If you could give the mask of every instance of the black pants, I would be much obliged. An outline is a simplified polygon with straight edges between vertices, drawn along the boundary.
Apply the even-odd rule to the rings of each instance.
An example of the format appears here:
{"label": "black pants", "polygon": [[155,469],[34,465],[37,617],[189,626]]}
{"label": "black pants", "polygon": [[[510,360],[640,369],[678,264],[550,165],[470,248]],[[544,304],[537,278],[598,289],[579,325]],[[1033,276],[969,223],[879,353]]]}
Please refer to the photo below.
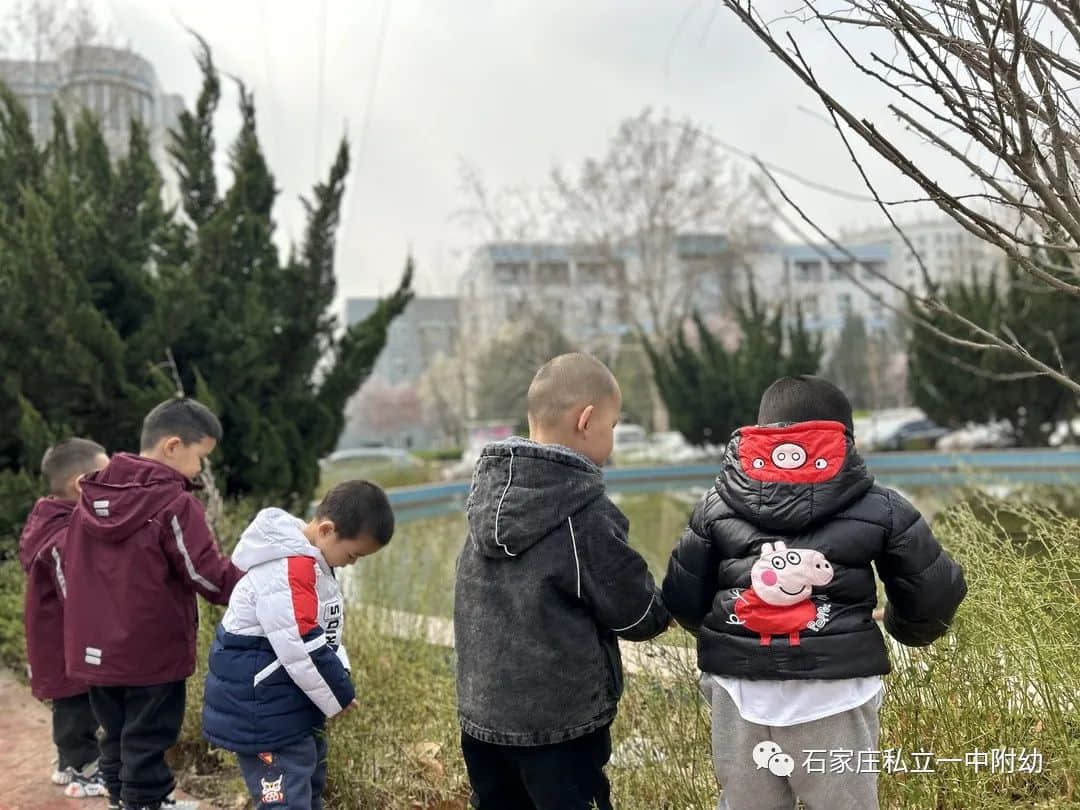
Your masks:
{"label": "black pants", "polygon": [[70,767],[79,770],[99,759],[99,746],[97,736],[98,723],[95,716],[87,693],[75,696],[52,700],[52,726],[53,740],[58,752],[58,770],[63,770]]}
{"label": "black pants", "polygon": [[175,786],[175,779],[165,760],[165,754],[178,740],[184,714],[186,698],[185,681],[145,687],[90,687],[90,699],[95,713],[104,731],[99,766],[111,799],[121,798],[127,808],[138,808],[157,805],[170,794]]}
{"label": "black pants", "polygon": [[610,727],[604,727],[584,737],[558,744],[532,747],[501,746],[482,742],[462,733],[462,749],[472,789],[471,806],[477,810],[589,810],[595,805],[600,810],[612,810],[609,784],[603,769],[611,755]]}

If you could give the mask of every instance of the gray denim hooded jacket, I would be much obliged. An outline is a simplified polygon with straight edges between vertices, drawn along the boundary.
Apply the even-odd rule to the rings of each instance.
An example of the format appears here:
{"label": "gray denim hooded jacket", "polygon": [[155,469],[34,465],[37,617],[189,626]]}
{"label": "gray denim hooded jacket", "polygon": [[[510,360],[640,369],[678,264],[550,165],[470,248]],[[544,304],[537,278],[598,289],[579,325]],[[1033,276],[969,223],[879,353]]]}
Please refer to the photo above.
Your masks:
{"label": "gray denim hooded jacket", "polygon": [[602,470],[587,459],[563,447],[514,439],[485,446],[476,467],[466,510],[470,531],[457,565],[455,608],[458,707],[462,728],[470,737],[494,744],[528,746],[558,743],[581,737],[612,722],[624,684],[617,637],[643,642],[663,632],[670,620],[644,559],[627,544],[628,520],[605,495]]}

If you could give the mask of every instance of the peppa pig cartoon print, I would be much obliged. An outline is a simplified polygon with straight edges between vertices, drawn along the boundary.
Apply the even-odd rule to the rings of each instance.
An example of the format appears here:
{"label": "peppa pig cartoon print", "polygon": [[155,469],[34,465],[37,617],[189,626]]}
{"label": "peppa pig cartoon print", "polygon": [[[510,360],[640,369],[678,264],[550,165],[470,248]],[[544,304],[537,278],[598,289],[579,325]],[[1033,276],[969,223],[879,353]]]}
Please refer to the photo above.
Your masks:
{"label": "peppa pig cartoon print", "polygon": [[751,588],[741,592],[736,601],[732,623],[738,623],[759,634],[761,646],[769,646],[773,635],[787,635],[789,646],[800,645],[800,632],[805,629],[819,629],[828,618],[829,604],[819,605],[811,600],[812,588],[826,586],[833,578],[832,566],[820,551],[798,548],[788,548],[784,541],[763,543],[760,556],[751,569]]}

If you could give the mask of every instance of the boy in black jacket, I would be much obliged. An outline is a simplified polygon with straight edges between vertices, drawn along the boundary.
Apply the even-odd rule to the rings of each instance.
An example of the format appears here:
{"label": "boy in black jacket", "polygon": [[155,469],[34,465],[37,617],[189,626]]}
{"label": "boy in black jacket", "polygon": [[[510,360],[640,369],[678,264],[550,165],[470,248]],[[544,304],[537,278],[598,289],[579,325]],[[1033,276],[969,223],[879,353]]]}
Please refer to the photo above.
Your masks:
{"label": "boy in black jacket", "polygon": [[611,753],[610,725],[615,716],[623,682],[618,637],[641,642],[663,632],[670,620],[642,557],[627,544],[628,520],[605,495],[601,466],[611,453],[614,427],[621,408],[621,392],[609,369],[589,355],[568,353],[541,367],[527,393],[530,440],[514,439],[485,446],[477,465],[467,507],[469,534],[458,561],[455,600],[458,699],[463,751],[473,791],[472,807],[478,810],[610,810],[609,787],[603,770]]}
{"label": "boy in black jacket", "polygon": [[[901,644],[924,647],[945,633],[967,590],[961,567],[942,549],[919,512],[896,492],[876,485],[855,448],[851,405],[839,389],[819,377],[802,376],[777,380],[762,396],[757,425],[734,432],[715,485],[695,508],[688,527],[672,555],[662,589],[665,603],[679,622],[697,635],[699,665],[713,714],[713,753],[717,777],[723,788],[720,810],[791,810],[799,796],[810,810],[872,810],[877,807],[876,773],[869,759],[877,749],[882,676],[891,670],[883,638],[871,615],[877,600],[873,564],[887,591],[884,627]],[[834,772],[833,752],[847,752],[848,766]]]}

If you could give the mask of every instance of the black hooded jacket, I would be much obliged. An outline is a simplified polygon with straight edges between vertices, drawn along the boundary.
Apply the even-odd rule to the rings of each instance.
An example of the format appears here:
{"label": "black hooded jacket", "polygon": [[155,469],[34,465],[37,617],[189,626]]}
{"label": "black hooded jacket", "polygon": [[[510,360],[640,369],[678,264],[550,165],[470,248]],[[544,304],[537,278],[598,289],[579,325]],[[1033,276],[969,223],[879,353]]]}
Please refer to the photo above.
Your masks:
{"label": "black hooded jacket", "polygon": [[[897,492],[875,485],[844,426],[833,422],[811,422],[788,425],[740,429],[732,436],[716,483],[693,511],[687,529],[672,554],[663,586],[664,603],[681,624],[697,635],[699,667],[706,672],[749,679],[836,679],[884,674],[891,671],[884,640],[871,614],[876,602],[874,567],[884,584],[888,601],[883,624],[902,645],[926,646],[945,632],[967,591],[962,569],[939,545],[921,514]],[[784,598],[778,589],[786,584],[790,593],[804,595]],[[799,605],[778,604],[800,598]]]}
{"label": "black hooded jacket", "polygon": [[494,744],[529,746],[559,743],[587,734],[613,721],[624,681],[617,639],[646,640],[662,632],[671,621],[643,558],[627,544],[628,520],[605,495],[602,471],[595,464],[565,448],[516,439],[485,446],[477,464],[467,507],[469,533],[457,563],[454,621],[459,715],[464,732],[477,739]]}

